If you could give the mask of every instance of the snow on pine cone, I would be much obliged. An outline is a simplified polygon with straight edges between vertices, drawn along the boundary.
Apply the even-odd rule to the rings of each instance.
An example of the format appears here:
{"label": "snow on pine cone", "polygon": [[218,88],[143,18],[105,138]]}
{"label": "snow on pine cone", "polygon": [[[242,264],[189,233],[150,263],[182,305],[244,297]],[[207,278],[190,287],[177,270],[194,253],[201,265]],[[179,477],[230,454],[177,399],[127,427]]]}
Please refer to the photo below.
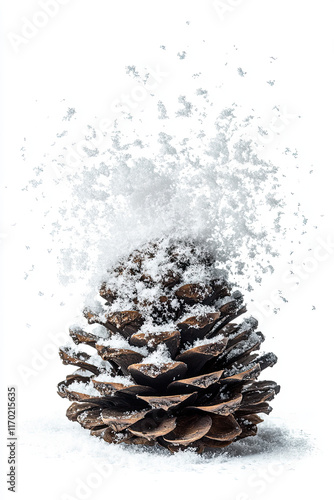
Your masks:
{"label": "snow on pine cone", "polygon": [[[262,370],[275,364],[278,358],[272,353],[260,355],[255,354],[264,339],[263,334],[257,331],[257,321],[251,317],[238,324],[233,321],[246,311],[241,293],[232,289],[220,270],[216,268],[213,255],[197,242],[160,240],[142,247],[107,272],[93,307],[84,311],[85,325],[69,329],[73,343],[61,348],[60,355],[63,363],[78,366],[78,370],[58,385],[58,393],[73,402],[67,411],[67,417],[109,443],[122,443],[151,445],[156,443],[172,451],[192,446],[200,452],[205,449],[222,448],[239,439],[256,434],[261,413],[269,413],[272,409],[268,403],[279,391],[279,386],[273,381],[257,381]],[[87,345],[79,350],[78,344]]]}

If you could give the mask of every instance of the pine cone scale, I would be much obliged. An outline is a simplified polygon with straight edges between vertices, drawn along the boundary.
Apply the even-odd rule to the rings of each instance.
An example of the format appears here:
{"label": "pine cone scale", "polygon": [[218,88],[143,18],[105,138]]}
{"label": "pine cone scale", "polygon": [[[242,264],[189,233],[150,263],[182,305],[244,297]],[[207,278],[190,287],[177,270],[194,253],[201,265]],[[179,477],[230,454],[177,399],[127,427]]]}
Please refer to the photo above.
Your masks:
{"label": "pine cone scale", "polygon": [[187,372],[187,364],[180,362],[173,362],[171,363],[167,363],[160,367],[153,364],[134,364],[129,367],[129,371],[134,379],[138,384],[147,385],[156,388],[166,387],[172,381],[179,378]]}
{"label": "pine cone scale", "polygon": [[176,416],[171,418],[167,418],[158,423],[150,418],[145,418],[139,421],[135,424],[129,427],[129,432],[134,435],[148,439],[156,439],[159,437],[164,436],[170,433],[175,429],[176,425]]}
{"label": "pine cone scale", "polygon": [[212,415],[212,425],[210,429],[206,434],[206,438],[211,439],[217,441],[227,441],[229,442],[234,439],[241,434],[242,430],[240,426],[236,420],[232,415],[224,416]]}
{"label": "pine cone scale", "polygon": [[173,445],[179,445],[186,446],[190,444],[195,442],[203,437],[210,429],[212,424],[212,420],[210,416],[206,415],[202,416],[196,414],[194,415],[186,415],[178,417],[176,423],[176,427],[172,433],[164,436],[164,441]]}
{"label": "pine cone scale", "polygon": [[161,408],[165,410],[170,410],[178,408],[182,405],[184,406],[185,404],[189,405],[197,399],[197,392],[192,392],[194,393],[186,394],[175,395],[165,396],[139,396],[139,398],[146,402],[154,409]]}
{"label": "pine cone scale", "polygon": [[191,407],[189,408],[199,410],[210,413],[213,413],[221,416],[230,415],[236,411],[240,406],[242,399],[242,394],[233,399],[225,402],[222,402],[207,406],[202,406]]}

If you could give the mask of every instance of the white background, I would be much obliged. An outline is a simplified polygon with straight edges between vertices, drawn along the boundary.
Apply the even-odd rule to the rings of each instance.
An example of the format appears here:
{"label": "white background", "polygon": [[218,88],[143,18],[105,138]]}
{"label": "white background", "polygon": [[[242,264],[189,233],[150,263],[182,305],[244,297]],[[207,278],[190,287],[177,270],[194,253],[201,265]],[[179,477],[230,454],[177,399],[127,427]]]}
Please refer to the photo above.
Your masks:
{"label": "white background", "polygon": [[[221,80],[226,59],[236,75],[226,79],[221,97],[222,104],[234,102],[252,107],[268,121],[273,105],[280,103],[291,113],[303,117],[292,122],[270,146],[272,152],[286,144],[298,149],[300,163],[315,171],[312,178],[290,188],[297,191],[306,212],[324,215],[317,231],[310,233],[302,248],[296,249],[300,265],[308,258],[307,247],[317,248],[318,240],[333,241],[333,90],[334,86],[333,63],[334,32],[332,27],[334,8],[332,1],[245,0],[224,2],[226,13],[218,12],[213,1],[143,1],[69,0],[27,40],[13,47],[13,35],[21,35],[26,19],[36,21],[42,2],[28,0],[2,1],[1,172],[4,207],[1,220],[1,359],[1,400],[5,401],[7,384],[18,385],[18,429],[19,441],[18,498],[57,499],[66,493],[75,497],[75,481],[87,478],[97,463],[125,460],[100,486],[91,488],[86,497],[153,498],[213,495],[218,499],[304,497],[324,496],[330,490],[331,404],[333,328],[332,313],[334,249],[324,250],[314,272],[307,272],[297,291],[281,281],[285,267],[276,271],[255,294],[256,303],[267,300],[273,290],[282,289],[289,299],[278,315],[269,314],[262,319],[261,328],[267,336],[267,347],[278,354],[280,361],[270,375],[282,384],[282,392],[275,402],[272,417],[279,428],[293,428],[303,432],[299,445],[291,437],[291,448],[285,441],[275,455],[234,458],[226,462],[201,463],[192,458],[149,459],[147,455],[122,455],[87,441],[64,417],[66,405],[55,393],[56,384],[66,372],[52,350],[55,345],[50,336],[66,330],[76,303],[74,289],[65,291],[57,286],[57,263],[51,259],[39,265],[40,272],[29,280],[23,280],[24,272],[30,264],[25,247],[28,242],[47,244],[39,223],[32,219],[27,206],[20,205],[22,184],[33,176],[22,160],[20,151],[25,137],[39,159],[49,144],[53,124],[68,106],[79,109],[83,123],[108,115],[108,106],[130,85],[123,68],[127,65],[162,67],[169,75],[158,90],[164,100],[173,92],[183,93],[192,70],[200,71],[213,81]],[[26,384],[17,366],[31,367],[36,352],[42,354],[49,345],[49,360],[41,364]],[[6,467],[5,436],[1,440],[2,484]],[[257,470],[268,474],[259,487],[253,480]],[[188,54],[182,65],[176,54],[184,50]],[[287,464],[285,469],[267,469],[272,464]],[[4,406],[1,411],[2,432],[6,427]],[[243,79],[237,75],[238,66],[248,73]],[[41,288],[47,291],[45,298],[37,295]],[[300,458],[290,450],[300,447]],[[265,82],[270,79],[275,80],[273,88]],[[316,446],[313,451],[306,451],[310,443]],[[278,58],[270,65],[270,57]]]}

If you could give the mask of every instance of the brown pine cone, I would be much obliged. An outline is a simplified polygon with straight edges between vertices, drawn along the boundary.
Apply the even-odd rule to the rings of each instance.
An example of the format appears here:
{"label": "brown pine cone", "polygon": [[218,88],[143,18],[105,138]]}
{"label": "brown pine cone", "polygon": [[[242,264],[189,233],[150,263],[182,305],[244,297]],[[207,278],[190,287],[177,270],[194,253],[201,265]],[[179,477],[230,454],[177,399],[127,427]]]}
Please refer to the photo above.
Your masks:
{"label": "brown pine cone", "polygon": [[262,420],[257,414],[271,412],[269,403],[281,388],[273,381],[257,381],[262,370],[276,363],[277,357],[271,353],[258,356],[256,352],[265,338],[257,329],[257,320],[249,318],[238,324],[233,321],[246,311],[241,293],[232,288],[220,271],[216,269],[213,255],[195,242],[177,242],[166,244],[166,240],[160,240],[134,252],[109,271],[100,289],[101,302],[94,310],[85,308],[84,315],[89,325],[95,325],[90,333],[77,326],[69,331],[75,345],[85,344],[96,349],[94,356],[74,346],[61,347],[60,354],[64,364],[72,364],[80,368],[58,385],[58,394],[73,401],[67,412],[68,419],[77,421],[93,435],[101,436],[106,442],[151,445],[156,443],[173,451],[190,447],[200,450],[222,448],[239,439],[257,434],[257,426]]}

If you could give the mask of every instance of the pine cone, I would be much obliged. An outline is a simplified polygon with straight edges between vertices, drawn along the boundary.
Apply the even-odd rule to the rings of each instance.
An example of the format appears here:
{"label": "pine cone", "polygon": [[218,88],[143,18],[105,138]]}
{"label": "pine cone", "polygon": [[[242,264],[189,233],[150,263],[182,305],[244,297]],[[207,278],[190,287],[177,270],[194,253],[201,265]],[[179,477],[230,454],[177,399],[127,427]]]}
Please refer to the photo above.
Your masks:
{"label": "pine cone", "polygon": [[276,363],[277,357],[271,353],[258,356],[254,351],[258,350],[265,337],[257,330],[257,321],[251,317],[238,324],[233,321],[246,311],[241,293],[232,291],[231,286],[216,267],[213,256],[198,243],[177,241],[172,243],[161,240],[144,247],[118,263],[108,274],[100,290],[100,300],[94,310],[86,309],[84,315],[93,333],[89,333],[80,327],[71,328],[70,335],[75,345],[85,344],[96,349],[94,356],[73,346],[60,348],[62,363],[78,366],[78,370],[57,386],[59,395],[73,401],[66,413],[70,420],[77,421],[93,435],[102,437],[106,442],[153,445],[157,443],[171,451],[193,447],[200,452],[205,449],[222,448],[239,439],[256,434],[261,412],[268,414],[272,409],[268,403],[281,389],[274,381],[257,381],[262,370]]}

